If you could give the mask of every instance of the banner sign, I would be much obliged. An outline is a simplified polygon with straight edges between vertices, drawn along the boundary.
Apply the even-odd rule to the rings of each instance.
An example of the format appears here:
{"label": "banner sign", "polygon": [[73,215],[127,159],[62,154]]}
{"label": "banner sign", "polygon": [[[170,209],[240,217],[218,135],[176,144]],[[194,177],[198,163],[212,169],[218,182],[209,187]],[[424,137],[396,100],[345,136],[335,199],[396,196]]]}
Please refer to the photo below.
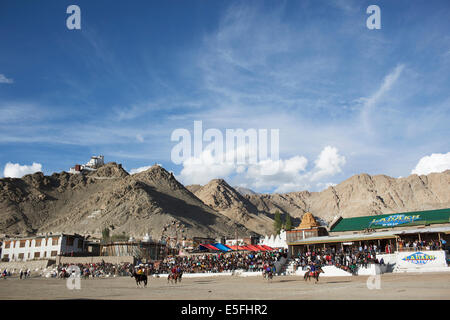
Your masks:
{"label": "banner sign", "polygon": [[445,251],[441,250],[435,251],[429,251],[407,252],[397,252],[397,257],[396,262],[397,266],[401,269],[418,269],[442,267],[447,267],[446,259],[446,255]]}
{"label": "banner sign", "polygon": [[410,215],[398,214],[394,214],[387,217],[385,217],[377,219],[373,219],[369,225],[369,227],[373,226],[374,225],[376,226],[391,227],[399,225],[404,224],[410,223],[419,220],[421,220],[420,215]]}
{"label": "banner sign", "polygon": [[425,264],[431,261],[436,260],[436,256],[427,254],[421,252],[417,252],[403,258],[402,260],[405,261],[410,262],[414,264]]}

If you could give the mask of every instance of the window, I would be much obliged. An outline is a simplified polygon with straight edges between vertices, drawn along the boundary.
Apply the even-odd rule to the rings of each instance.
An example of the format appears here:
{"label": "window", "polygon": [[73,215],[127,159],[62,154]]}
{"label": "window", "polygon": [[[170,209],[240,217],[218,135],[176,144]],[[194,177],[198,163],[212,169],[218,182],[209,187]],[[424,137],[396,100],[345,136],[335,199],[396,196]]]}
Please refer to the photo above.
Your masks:
{"label": "window", "polygon": [[78,239],[78,248],[81,248],[79,249],[83,248],[83,240],[82,239]]}
{"label": "window", "polygon": [[19,246],[20,248],[24,248],[26,244],[26,240],[20,240],[20,245]]}
{"label": "window", "polygon": [[4,254],[3,258],[6,259],[10,260],[9,259],[9,254]]}
{"label": "window", "polygon": [[55,237],[53,238],[52,239],[52,245],[58,245],[58,242],[59,238]]}
{"label": "window", "polygon": [[47,252],[45,251],[44,253],[44,257],[47,257]]}
{"label": "window", "polygon": [[36,239],[35,242],[35,247],[40,247],[41,245],[41,241],[43,240],[39,239]]}
{"label": "window", "polygon": [[5,241],[5,249],[10,248],[11,242],[12,241]]}
{"label": "window", "polygon": [[21,260],[23,260],[24,257],[24,253],[19,253],[18,255],[18,259]]}
{"label": "window", "polygon": [[57,256],[57,251],[51,251],[51,256]]}
{"label": "window", "polygon": [[34,254],[34,258],[39,258],[40,256],[40,252],[35,252]]}

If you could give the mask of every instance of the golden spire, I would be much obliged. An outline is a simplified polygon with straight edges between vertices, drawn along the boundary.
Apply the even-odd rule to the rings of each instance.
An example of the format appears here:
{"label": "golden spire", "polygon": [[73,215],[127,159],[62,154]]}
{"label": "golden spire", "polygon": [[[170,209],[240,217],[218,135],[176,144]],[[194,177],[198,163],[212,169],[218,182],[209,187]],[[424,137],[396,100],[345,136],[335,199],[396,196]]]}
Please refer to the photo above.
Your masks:
{"label": "golden spire", "polygon": [[313,215],[309,212],[306,212],[303,216],[300,225],[296,228],[299,229],[309,229],[313,227],[319,227],[320,225],[316,220]]}

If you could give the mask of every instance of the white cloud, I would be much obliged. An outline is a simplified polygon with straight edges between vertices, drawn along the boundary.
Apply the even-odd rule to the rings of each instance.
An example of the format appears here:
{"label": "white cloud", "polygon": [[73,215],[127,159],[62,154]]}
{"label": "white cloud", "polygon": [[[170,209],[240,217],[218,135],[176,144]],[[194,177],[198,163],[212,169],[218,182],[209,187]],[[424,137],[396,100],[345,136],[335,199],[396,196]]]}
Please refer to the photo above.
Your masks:
{"label": "white cloud", "polygon": [[33,163],[33,164],[29,166],[25,165],[21,165],[17,163],[14,164],[9,162],[5,165],[4,172],[4,177],[19,178],[23,177],[24,175],[31,174],[33,173],[42,171],[42,165],[38,163]]}
{"label": "white cloud", "polygon": [[0,83],[12,84],[14,82],[13,79],[8,79],[5,75],[1,74],[0,75]]}
{"label": "white cloud", "polygon": [[341,172],[342,171],[341,166],[345,165],[346,161],[345,157],[338,154],[338,149],[330,146],[326,146],[322,151],[319,156],[315,163],[316,167],[314,172],[311,178],[312,181],[315,181],[327,176],[331,176]]}
{"label": "white cloud", "polygon": [[429,156],[425,156],[421,158],[416,166],[410,173],[420,175],[426,175],[433,172],[442,172],[446,170],[450,169],[450,152],[446,153],[447,154],[434,153]]}
{"label": "white cloud", "polygon": [[367,98],[360,98],[359,101],[363,103],[361,114],[361,119],[366,129],[370,133],[372,133],[372,130],[370,122],[371,120],[371,114],[376,105],[377,105],[386,94],[394,85],[397,81],[401,74],[404,68],[404,64],[396,65],[396,68],[389,73],[383,80],[382,84],[374,94]]}
{"label": "white cloud", "polygon": [[136,137],[136,139],[140,142],[144,142],[144,139],[142,135],[141,134],[137,134]]}
{"label": "white cloud", "polygon": [[233,162],[220,161],[214,157],[210,149],[207,147],[198,158],[192,157],[183,162],[183,168],[177,177],[183,184],[206,184],[211,180],[217,178],[224,178],[234,185],[244,185],[257,191],[273,190],[279,193],[294,191],[309,190],[315,186],[319,188],[333,184],[321,182],[320,179],[330,177],[340,172],[342,167],[345,163],[345,157],[339,155],[337,148],[327,146],[322,151],[315,162],[315,166],[309,172],[307,171],[308,161],[306,157],[297,155],[287,159],[280,159],[276,160],[268,159],[259,161],[255,163],[237,164]]}
{"label": "white cloud", "polygon": [[[262,188],[275,187],[277,192],[283,192],[295,190],[298,190],[305,187],[304,180],[305,180],[302,174],[306,169],[309,160],[302,156],[295,156],[285,160],[281,159],[275,161],[270,159],[262,161],[256,164],[249,166],[245,177],[253,188],[257,189]],[[268,172],[274,172],[274,174],[264,174]]]}
{"label": "white cloud", "polygon": [[[149,165],[151,166],[144,166],[137,168],[135,168],[131,169],[129,173],[132,174],[134,174],[142,172],[147,170],[151,168],[153,166]],[[154,165],[162,167],[162,165],[158,163],[157,163]]]}
{"label": "white cloud", "polygon": [[329,182],[325,183],[317,183],[317,185],[316,185],[318,189],[318,191],[321,191],[326,189],[332,186],[336,186],[336,184],[334,183]]}
{"label": "white cloud", "polygon": [[213,156],[211,149],[206,148],[198,158],[192,157],[189,158],[183,162],[183,168],[178,177],[185,185],[194,184],[206,184],[211,180],[217,178],[226,178],[236,170],[242,171],[243,170],[242,166],[236,166],[234,163],[222,161]]}
{"label": "white cloud", "polygon": [[144,167],[134,168],[130,170],[130,174],[134,174],[142,172],[147,170],[152,167],[150,166],[142,166]]}

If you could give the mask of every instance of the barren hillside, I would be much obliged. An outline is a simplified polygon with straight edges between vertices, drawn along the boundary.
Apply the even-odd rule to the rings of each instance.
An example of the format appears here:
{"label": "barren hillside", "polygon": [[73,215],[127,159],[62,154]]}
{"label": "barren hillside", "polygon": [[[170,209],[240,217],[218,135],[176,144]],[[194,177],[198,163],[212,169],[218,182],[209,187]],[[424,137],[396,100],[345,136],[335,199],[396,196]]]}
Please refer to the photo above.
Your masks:
{"label": "barren hillside", "polygon": [[[155,165],[146,171],[130,176],[120,165],[109,163],[97,171],[86,175],[78,174],[73,175],[65,172],[44,176],[41,172],[25,176],[21,179],[4,178],[0,180],[0,232],[11,234],[46,232],[73,232],[100,236],[102,228],[109,227],[113,234],[124,234],[132,236],[141,236],[148,232],[153,238],[160,239],[163,229],[178,221],[181,226],[177,236],[207,236],[234,235],[236,230],[241,235],[249,234],[247,229],[218,213],[203,203],[173,177],[173,175],[161,167]],[[175,236],[175,231],[169,228],[165,235]]]}

